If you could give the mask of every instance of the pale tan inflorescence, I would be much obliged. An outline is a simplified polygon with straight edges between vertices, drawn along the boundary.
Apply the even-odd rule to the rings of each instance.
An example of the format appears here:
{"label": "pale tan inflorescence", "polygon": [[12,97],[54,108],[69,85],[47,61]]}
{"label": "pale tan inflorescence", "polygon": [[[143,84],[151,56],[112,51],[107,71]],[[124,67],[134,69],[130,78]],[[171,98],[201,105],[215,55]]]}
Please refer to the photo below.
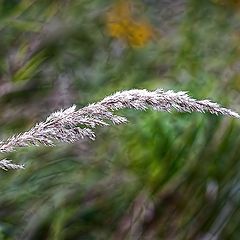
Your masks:
{"label": "pale tan inflorescence", "polygon": [[[145,110],[149,108],[159,111],[165,111],[169,112],[173,110],[181,112],[199,112],[203,113],[207,112],[218,115],[225,115],[237,118],[240,118],[239,114],[229,109],[221,107],[221,106],[209,100],[197,100],[188,96],[186,92],[175,92],[171,90],[167,91],[160,89],[153,91],[135,89],[131,90],[119,92],[112,95],[105,97],[102,101],[91,104],[81,109],[77,110],[75,105],[64,110],[60,110],[51,114],[45,121],[37,124],[28,131],[13,136],[4,141],[0,142],[0,153],[6,153],[14,151],[19,147],[23,147],[43,145],[52,146],[59,142],[63,142],[70,143],[78,141],[84,138],[95,139],[94,127],[99,126],[107,126],[110,124],[108,123],[117,124],[127,123],[127,118],[120,116],[112,113],[116,110],[127,108],[131,108],[139,110]],[[8,160],[5,159],[0,161],[0,168],[5,170],[10,169],[21,169],[25,167],[23,165],[15,164]]]}

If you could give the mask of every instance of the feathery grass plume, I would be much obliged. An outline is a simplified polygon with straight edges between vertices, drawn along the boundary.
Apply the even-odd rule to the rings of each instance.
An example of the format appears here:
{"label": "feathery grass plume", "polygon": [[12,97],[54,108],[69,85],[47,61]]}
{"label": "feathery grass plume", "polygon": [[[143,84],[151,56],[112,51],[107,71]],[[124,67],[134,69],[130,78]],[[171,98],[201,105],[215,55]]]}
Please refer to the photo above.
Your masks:
{"label": "feathery grass plume", "polygon": [[[20,147],[36,146],[41,145],[53,146],[57,142],[61,142],[72,143],[84,138],[95,139],[95,134],[93,130],[96,126],[107,126],[111,123],[116,124],[127,123],[127,118],[113,114],[113,111],[126,108],[131,108],[139,110],[145,110],[149,108],[159,111],[165,111],[169,112],[175,109],[176,111],[183,112],[202,112],[200,113],[210,112],[211,114],[232,116],[239,119],[240,115],[230,109],[224,108],[209,100],[197,100],[188,96],[185,91],[175,92],[171,90],[167,91],[160,89],[153,91],[133,89],[133,90],[118,92],[112,95],[105,97],[101,102],[93,103],[81,109],[77,110],[75,105],[64,110],[60,110],[51,114],[45,121],[37,124],[32,128],[30,130],[11,137],[4,141],[0,142],[0,153],[5,153],[14,151]],[[23,165],[14,165],[8,160],[2,160],[0,163],[0,168],[7,169],[23,168]]]}

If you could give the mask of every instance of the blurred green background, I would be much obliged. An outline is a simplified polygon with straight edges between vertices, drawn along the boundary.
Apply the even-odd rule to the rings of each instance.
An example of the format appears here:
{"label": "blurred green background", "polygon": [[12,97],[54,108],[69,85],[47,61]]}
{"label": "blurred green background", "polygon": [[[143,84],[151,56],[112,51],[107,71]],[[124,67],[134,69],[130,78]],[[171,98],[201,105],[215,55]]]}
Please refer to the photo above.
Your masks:
{"label": "blurred green background", "polygon": [[[51,239],[55,240],[80,239],[86,240],[103,239],[131,240],[140,239],[154,240],[158,239],[177,240],[187,239],[208,240],[227,239],[240,240],[240,125],[236,120],[226,117],[198,114],[144,112],[125,110],[121,113],[129,118],[129,124],[96,129],[97,137],[95,142],[85,140],[71,145],[60,144],[55,147],[33,147],[19,150],[7,155],[2,155],[26,166],[25,170],[0,172],[0,239]],[[101,99],[105,96],[119,90],[136,88],[185,90],[197,98],[209,98],[240,112],[240,0],[144,0],[140,1],[84,0],[0,0],[0,134],[2,139],[30,128],[54,111],[75,104],[79,107]]]}

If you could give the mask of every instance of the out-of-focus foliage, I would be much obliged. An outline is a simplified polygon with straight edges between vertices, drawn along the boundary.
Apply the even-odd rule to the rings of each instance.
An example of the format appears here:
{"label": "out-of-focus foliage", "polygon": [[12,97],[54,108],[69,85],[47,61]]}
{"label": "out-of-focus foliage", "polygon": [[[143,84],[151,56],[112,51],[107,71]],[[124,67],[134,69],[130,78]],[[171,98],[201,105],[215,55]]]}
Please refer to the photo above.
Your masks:
{"label": "out-of-focus foliage", "polygon": [[229,7],[238,8],[240,7],[240,1],[238,0],[213,0],[213,2],[221,5]]}
{"label": "out-of-focus foliage", "polygon": [[130,1],[121,1],[116,2],[106,15],[106,22],[107,26],[108,34],[113,37],[125,41],[129,44],[134,47],[139,47],[143,46],[152,39],[153,39],[154,33],[153,27],[145,20],[137,20],[133,19],[133,14],[131,9],[133,7]]}
{"label": "out-of-focus foliage", "polygon": [[[239,192],[240,180],[240,133],[239,122],[228,118],[197,114],[159,113],[148,111],[141,113],[128,110],[127,115],[131,121],[128,125],[96,130],[98,134],[95,142],[82,141],[78,144],[23,149],[6,156],[26,165],[26,170],[0,172],[0,239],[147,239],[240,239],[240,196]],[[105,0],[40,0],[1,0],[0,5],[0,106],[1,110],[0,119],[1,138],[26,130],[56,109],[67,107],[74,103],[80,107],[118,90],[135,88],[187,90],[196,98],[209,98],[239,111],[240,68],[239,35],[240,14],[238,7],[226,6],[231,1],[195,0],[146,0],[129,2]],[[127,9],[120,14],[119,4]],[[141,32],[141,38],[134,38]],[[128,9],[127,4],[131,4],[132,8]],[[113,16],[117,22],[111,22]]]}

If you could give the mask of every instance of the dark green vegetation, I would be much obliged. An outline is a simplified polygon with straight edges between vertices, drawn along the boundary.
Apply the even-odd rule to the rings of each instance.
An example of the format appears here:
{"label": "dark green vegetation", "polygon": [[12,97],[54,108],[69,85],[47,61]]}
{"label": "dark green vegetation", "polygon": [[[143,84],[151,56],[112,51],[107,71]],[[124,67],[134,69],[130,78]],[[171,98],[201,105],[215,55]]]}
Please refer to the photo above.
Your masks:
{"label": "dark green vegetation", "polygon": [[[26,166],[26,170],[0,172],[0,239],[75,239],[132,239],[225,239],[238,240],[240,236],[240,160],[240,125],[238,121],[227,117],[198,114],[160,113],[151,111],[141,112],[129,110],[124,112],[131,122],[127,125],[102,128],[97,129],[97,138],[95,142],[85,141],[71,145],[59,145],[53,148],[47,147],[21,149],[0,159],[7,157]],[[14,1],[2,0],[0,4],[0,120],[1,138],[26,130],[55,110],[75,103],[80,107],[90,102],[96,101],[118,90],[135,88],[187,90],[195,98],[210,98],[239,112],[240,65],[240,10],[230,4],[223,5],[209,0],[143,1],[144,5],[137,4],[141,12],[157,30],[155,40],[139,48],[124,45],[108,36],[105,26],[105,12],[114,1],[97,0],[89,1],[80,0],[72,1],[47,0],[35,1],[19,0]]]}

